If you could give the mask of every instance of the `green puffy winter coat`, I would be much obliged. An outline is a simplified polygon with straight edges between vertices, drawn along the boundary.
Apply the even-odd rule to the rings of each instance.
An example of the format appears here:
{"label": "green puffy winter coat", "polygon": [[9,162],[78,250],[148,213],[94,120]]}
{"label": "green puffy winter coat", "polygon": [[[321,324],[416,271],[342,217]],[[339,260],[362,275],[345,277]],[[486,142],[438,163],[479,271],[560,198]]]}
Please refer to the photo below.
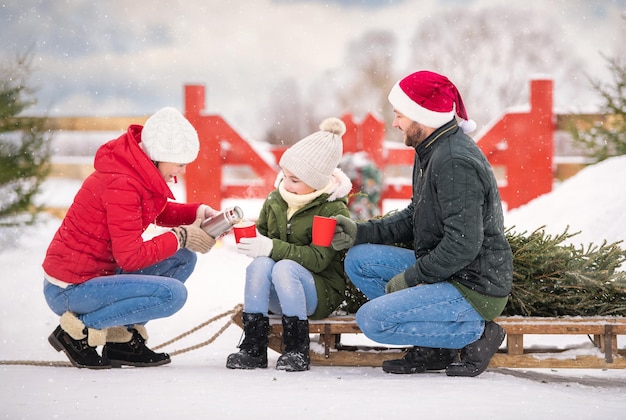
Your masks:
{"label": "green puffy winter coat", "polygon": [[277,190],[273,190],[268,196],[263,205],[257,221],[257,229],[261,234],[273,239],[273,247],[270,257],[276,261],[287,259],[297,262],[313,274],[317,292],[318,306],[310,318],[315,319],[325,318],[339,306],[345,299],[346,280],[343,265],[343,252],[336,251],[331,247],[320,247],[312,244],[312,230],[313,216],[318,215],[327,217],[339,215],[349,216],[346,197],[328,202],[329,194],[323,194],[307,205],[295,212],[288,222],[287,217],[288,205]]}

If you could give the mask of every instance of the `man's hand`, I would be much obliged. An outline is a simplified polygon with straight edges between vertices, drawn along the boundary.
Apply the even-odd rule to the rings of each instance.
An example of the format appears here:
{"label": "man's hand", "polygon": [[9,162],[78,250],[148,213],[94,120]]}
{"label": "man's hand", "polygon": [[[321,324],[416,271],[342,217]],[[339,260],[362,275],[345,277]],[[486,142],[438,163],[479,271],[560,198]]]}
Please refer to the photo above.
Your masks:
{"label": "man's hand", "polygon": [[331,244],[336,251],[347,249],[353,246],[356,240],[357,228],[356,222],[353,221],[349,218],[342,215],[338,215],[334,217],[337,221],[334,235]]}
{"label": "man's hand", "polygon": [[405,273],[403,272],[396,275],[389,280],[385,287],[385,291],[387,294],[399,291],[405,289],[409,287],[405,279]]}

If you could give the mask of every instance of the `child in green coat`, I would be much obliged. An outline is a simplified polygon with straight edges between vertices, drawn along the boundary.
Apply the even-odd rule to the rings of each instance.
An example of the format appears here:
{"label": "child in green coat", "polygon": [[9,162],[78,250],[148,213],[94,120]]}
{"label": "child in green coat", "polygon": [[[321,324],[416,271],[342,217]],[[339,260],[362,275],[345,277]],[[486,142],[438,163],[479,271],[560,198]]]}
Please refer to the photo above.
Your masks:
{"label": "child in green coat", "polygon": [[343,302],[346,283],[341,254],[332,248],[312,245],[312,225],[314,215],[329,217],[339,215],[349,216],[347,197],[352,188],[351,180],[337,167],[343,154],[342,137],[346,130],[345,124],[338,118],[327,118],[320,126],[321,130],[308,136],[286,150],[279,162],[281,170],[276,182],[276,189],[270,193],[264,203],[257,221],[258,235],[254,238],[242,238],[237,246],[238,252],[254,258],[246,270],[243,322],[245,336],[239,351],[228,356],[226,367],[233,369],[267,368],[267,348],[269,325],[268,313],[282,315],[284,351],[277,361],[276,369],[290,371],[309,370],[309,331],[308,318],[317,319],[326,317]]}

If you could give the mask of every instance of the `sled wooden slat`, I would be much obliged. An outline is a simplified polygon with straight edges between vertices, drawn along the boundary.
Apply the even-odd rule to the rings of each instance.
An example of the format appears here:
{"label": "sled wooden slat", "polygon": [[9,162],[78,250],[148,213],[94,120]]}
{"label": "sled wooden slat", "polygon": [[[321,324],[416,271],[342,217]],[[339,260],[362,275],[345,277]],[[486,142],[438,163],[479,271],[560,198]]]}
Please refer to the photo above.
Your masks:
{"label": "sled wooden slat", "polygon": [[626,352],[621,352],[622,355],[613,359],[613,362],[607,363],[604,358],[591,355],[578,355],[572,358],[545,357],[545,353],[527,353],[520,355],[513,355],[499,352],[494,355],[489,364],[490,368],[504,367],[509,368],[544,368],[557,369],[561,368],[586,369],[626,369]]}
{"label": "sled wooden slat", "polygon": [[[529,368],[606,368],[617,369],[626,368],[626,348],[618,349],[617,335],[626,335],[626,317],[516,317],[500,317],[494,320],[503,327],[507,333],[505,349],[501,349],[491,360],[490,367]],[[309,320],[310,334],[319,335],[318,343],[321,345],[316,347],[313,339],[310,353],[312,365],[343,366],[382,366],[382,361],[402,357],[404,349],[384,347],[344,345],[341,341],[341,334],[362,334],[352,315],[335,316],[320,320]],[[565,350],[556,348],[524,349],[524,336],[533,334],[564,335],[587,335],[593,338],[593,342],[603,354],[602,356],[584,355],[562,357],[558,355]],[[280,317],[270,316],[269,348],[281,353],[282,335],[282,326]],[[242,328],[241,313],[234,320]]]}
{"label": "sled wooden slat", "polygon": [[[618,350],[617,335],[626,335],[626,318],[620,317],[558,317],[553,318],[545,317],[502,317],[495,320],[504,328],[507,334],[507,347],[506,358],[499,353],[491,362],[490,366],[523,367],[532,367],[536,364],[543,365],[537,367],[566,367],[579,368],[586,367],[619,368],[626,367],[626,361],[622,356],[626,356],[626,350]],[[530,352],[524,349],[524,336],[529,334],[576,335],[588,335],[593,337],[594,344],[604,353],[604,357],[586,356],[578,356],[574,359],[548,358],[540,357],[537,352]],[[545,349],[541,353],[554,353],[559,351],[554,349]]]}

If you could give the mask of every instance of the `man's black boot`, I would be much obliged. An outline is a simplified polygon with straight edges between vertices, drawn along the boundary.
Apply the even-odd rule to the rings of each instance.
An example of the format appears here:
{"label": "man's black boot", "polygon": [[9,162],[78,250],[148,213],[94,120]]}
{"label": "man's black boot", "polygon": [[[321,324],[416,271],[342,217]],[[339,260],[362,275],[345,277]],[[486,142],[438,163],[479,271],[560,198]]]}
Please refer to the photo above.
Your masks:
{"label": "man's black boot", "polygon": [[61,317],[60,324],[49,337],[48,340],[55,350],[64,352],[73,366],[80,368],[99,369],[107,369],[112,367],[110,361],[102,357],[97,353],[96,346],[104,344],[106,334],[106,330],[98,330],[87,328],[72,312],[66,312]]}
{"label": "man's black boot", "polygon": [[383,361],[382,367],[384,372],[398,374],[406,374],[421,373],[430,370],[440,370],[444,369],[449,365],[457,360],[457,350],[436,348],[420,347],[416,346],[408,350],[404,357],[399,359]]}
{"label": "man's black boot", "polygon": [[476,341],[463,348],[460,353],[460,361],[452,364],[445,369],[448,376],[463,376],[472,377],[480,375],[488,366],[491,359],[498,349],[505,337],[505,332],[503,328],[494,322],[486,322],[484,331],[481,337]]}
{"label": "man's black boot", "polygon": [[107,342],[102,351],[102,355],[111,361],[112,366],[116,368],[123,366],[147,367],[158,366],[170,363],[171,359],[168,353],[157,353],[147,347],[146,343],[147,337],[147,331],[143,325],[135,325],[131,328],[123,327],[111,327],[107,336]]}

